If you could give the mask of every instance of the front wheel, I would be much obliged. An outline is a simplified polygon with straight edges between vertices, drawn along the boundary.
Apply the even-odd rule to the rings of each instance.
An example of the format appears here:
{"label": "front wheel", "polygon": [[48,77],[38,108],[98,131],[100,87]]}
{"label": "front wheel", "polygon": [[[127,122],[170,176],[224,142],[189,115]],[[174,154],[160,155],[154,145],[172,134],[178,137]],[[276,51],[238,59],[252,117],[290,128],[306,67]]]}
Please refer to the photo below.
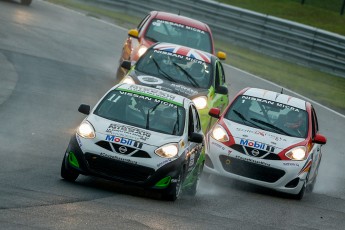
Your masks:
{"label": "front wheel", "polygon": [[171,185],[164,191],[162,195],[164,200],[174,201],[179,198],[182,192],[182,169],[176,179],[172,182],[171,181]]}
{"label": "front wheel", "polygon": [[295,195],[293,195],[293,198],[297,200],[301,200],[303,198],[306,191],[306,183],[305,181],[299,193]]}
{"label": "front wheel", "polygon": [[66,153],[65,155],[62,162],[61,169],[61,177],[68,181],[73,182],[78,178],[79,174],[79,173],[73,171],[66,168]]}

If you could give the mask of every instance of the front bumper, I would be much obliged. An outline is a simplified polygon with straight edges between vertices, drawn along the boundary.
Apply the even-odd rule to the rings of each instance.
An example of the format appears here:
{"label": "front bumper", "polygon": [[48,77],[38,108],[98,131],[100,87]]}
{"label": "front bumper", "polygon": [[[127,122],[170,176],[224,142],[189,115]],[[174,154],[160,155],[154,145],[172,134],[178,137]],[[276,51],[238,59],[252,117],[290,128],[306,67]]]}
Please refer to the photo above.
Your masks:
{"label": "front bumper", "polygon": [[[127,162],[117,159],[112,158],[89,152],[83,152],[75,135],[73,135],[70,140],[66,153],[65,162],[66,168],[84,175],[91,175],[102,178],[127,184],[135,185],[147,188],[166,188],[164,187],[155,187],[156,184],[163,179],[169,177],[172,179],[177,177],[184,163],[184,157],[182,156],[175,160],[167,163],[163,166],[156,170],[152,168],[138,164],[134,164],[131,162]],[[73,156],[78,164],[72,163],[70,155]]]}
{"label": "front bumper", "polygon": [[279,191],[291,194],[298,194],[305,182],[307,174],[307,171],[303,170],[307,160],[303,161],[270,160],[263,159],[252,157],[236,151],[211,138],[210,139],[209,150],[205,160],[204,172],[234,179],[262,186]]}

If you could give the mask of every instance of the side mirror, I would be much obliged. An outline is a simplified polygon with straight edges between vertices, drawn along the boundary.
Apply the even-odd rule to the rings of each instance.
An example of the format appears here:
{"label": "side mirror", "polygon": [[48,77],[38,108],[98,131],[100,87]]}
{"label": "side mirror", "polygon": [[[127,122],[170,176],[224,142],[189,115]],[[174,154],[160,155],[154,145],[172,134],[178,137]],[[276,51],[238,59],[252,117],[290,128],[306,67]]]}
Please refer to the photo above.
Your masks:
{"label": "side mirror", "polygon": [[326,144],[327,140],[326,137],[320,134],[316,134],[313,140],[313,143],[321,144],[322,145]]}
{"label": "side mirror", "polygon": [[209,114],[210,116],[218,119],[220,116],[220,109],[218,108],[212,108],[209,110]]}
{"label": "side mirror", "polygon": [[197,143],[202,143],[204,138],[202,134],[193,132],[189,137],[189,141]]}
{"label": "side mirror", "polygon": [[228,88],[224,86],[220,85],[222,86],[218,86],[215,91],[215,93],[226,95],[228,94]]}
{"label": "side mirror", "polygon": [[225,60],[226,58],[226,53],[224,52],[219,51],[218,53],[217,51],[217,57],[221,60]]}
{"label": "side mirror", "polygon": [[122,68],[129,70],[131,69],[131,62],[127,60],[126,60],[122,62],[121,65]]}
{"label": "side mirror", "polygon": [[84,114],[89,115],[90,113],[90,106],[85,104],[81,104],[78,109],[79,112]]}
{"label": "side mirror", "polygon": [[139,33],[137,29],[132,29],[128,31],[128,36],[135,38],[137,38],[138,40],[139,34]]}

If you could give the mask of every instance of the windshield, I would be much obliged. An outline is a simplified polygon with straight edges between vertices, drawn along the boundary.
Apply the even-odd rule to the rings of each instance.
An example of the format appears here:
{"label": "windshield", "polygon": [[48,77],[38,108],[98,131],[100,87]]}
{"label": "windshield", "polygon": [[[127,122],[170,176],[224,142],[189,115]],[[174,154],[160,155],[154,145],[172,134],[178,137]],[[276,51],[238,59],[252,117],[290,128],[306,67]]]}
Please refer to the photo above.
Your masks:
{"label": "windshield", "polygon": [[136,65],[135,69],[146,74],[154,76],[184,85],[188,85],[196,88],[200,88],[207,89],[211,86],[212,80],[212,73],[211,64],[200,60],[185,56],[165,51],[158,50],[154,49],[149,49],[139,60]]}
{"label": "windshield", "polygon": [[182,107],[169,102],[161,100],[156,98],[152,98],[146,95],[137,94],[133,92],[127,92],[119,90],[113,90],[107,95],[97,107],[94,113],[99,116],[110,120],[158,132],[168,134],[181,136],[183,134],[185,117],[185,109]]}
{"label": "windshield", "polygon": [[145,37],[155,42],[166,42],[178,44],[189,47],[194,48],[205,51],[209,53],[213,53],[211,39],[210,35],[208,32],[195,28],[181,24],[163,20],[156,19],[152,21],[146,33]]}
{"label": "windshield", "polygon": [[308,125],[307,112],[304,110],[280,103],[259,98],[243,95],[238,97],[226,113],[225,118],[238,123],[257,128],[281,134],[295,137],[304,138],[307,136],[307,129]]}

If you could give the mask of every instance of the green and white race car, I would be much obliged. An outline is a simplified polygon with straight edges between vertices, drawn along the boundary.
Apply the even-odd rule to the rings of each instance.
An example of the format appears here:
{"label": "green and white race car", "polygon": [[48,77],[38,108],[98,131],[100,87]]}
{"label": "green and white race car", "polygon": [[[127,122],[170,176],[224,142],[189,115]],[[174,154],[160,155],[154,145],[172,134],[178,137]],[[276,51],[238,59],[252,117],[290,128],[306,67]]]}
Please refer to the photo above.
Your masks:
{"label": "green and white race car", "polygon": [[144,85],[185,96],[192,100],[195,103],[200,115],[204,134],[211,127],[214,122],[208,114],[210,108],[215,107],[223,111],[228,104],[228,89],[225,80],[224,70],[219,58],[209,53],[189,47],[168,43],[156,43],[145,52],[134,65],[128,61],[124,61],[121,66],[130,70],[126,76],[120,81],[132,84],[137,84]]}
{"label": "green and white race car", "polygon": [[79,108],[79,112],[89,115],[81,123],[71,138],[63,159],[61,169],[61,177],[69,181],[75,181],[80,174],[96,176],[159,191],[166,200],[176,200],[180,195],[182,191],[191,195],[195,195],[199,176],[203,169],[205,158],[204,135],[202,131],[198,112],[193,102],[185,97],[149,87],[130,84],[118,84],[108,91],[92,110],[89,105],[82,104]]}

